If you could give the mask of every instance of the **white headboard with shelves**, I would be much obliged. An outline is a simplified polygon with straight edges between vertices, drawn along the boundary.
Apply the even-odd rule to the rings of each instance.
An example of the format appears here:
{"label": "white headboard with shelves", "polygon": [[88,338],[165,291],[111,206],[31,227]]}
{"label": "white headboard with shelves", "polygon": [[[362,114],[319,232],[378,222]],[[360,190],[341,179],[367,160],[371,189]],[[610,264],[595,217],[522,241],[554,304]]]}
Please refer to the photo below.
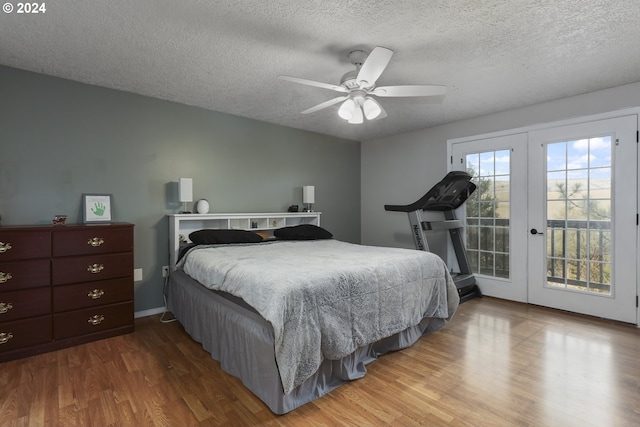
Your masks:
{"label": "white headboard with shelves", "polygon": [[200,229],[237,229],[272,233],[273,230],[284,227],[305,224],[311,224],[320,226],[320,212],[289,212],[285,213],[232,213],[198,214],[177,214],[169,215],[169,234],[170,270],[174,270],[179,254],[181,241],[189,243],[188,238],[189,234]]}

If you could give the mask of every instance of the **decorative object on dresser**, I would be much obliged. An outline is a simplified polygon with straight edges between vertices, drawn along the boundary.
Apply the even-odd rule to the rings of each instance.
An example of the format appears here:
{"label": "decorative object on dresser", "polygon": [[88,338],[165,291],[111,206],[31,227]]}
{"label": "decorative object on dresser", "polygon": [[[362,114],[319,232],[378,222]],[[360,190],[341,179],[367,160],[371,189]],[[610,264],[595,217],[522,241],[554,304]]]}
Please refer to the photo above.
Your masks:
{"label": "decorative object on dresser", "polygon": [[123,223],[84,225],[0,226],[0,362],[55,350],[134,331],[133,303],[133,224]]}
{"label": "decorative object on dresser", "polygon": [[111,208],[111,194],[83,194],[82,198],[83,204],[83,221],[86,223],[107,223],[112,221]]}
{"label": "decorative object on dresser", "polygon": [[60,215],[55,215],[53,219],[52,220],[52,224],[55,225],[66,225],[67,215],[63,215],[59,214]]}

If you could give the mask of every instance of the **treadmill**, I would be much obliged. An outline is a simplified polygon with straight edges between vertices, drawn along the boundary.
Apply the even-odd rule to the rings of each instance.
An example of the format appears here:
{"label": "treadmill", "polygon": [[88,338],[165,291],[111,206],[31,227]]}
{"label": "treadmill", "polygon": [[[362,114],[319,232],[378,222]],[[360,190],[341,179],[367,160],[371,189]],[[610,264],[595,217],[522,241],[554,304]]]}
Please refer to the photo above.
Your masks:
{"label": "treadmill", "polygon": [[[438,183],[434,186],[422,197],[414,203],[407,205],[385,205],[385,211],[391,211],[404,212],[408,214],[413,239],[417,250],[430,251],[425,232],[447,230],[451,239],[460,272],[452,274],[461,302],[477,297],[482,297],[481,292],[470,269],[469,263],[464,243],[464,226],[463,221],[456,218],[454,210],[464,204],[467,199],[475,190],[476,186],[471,180],[471,175],[462,171],[451,171]],[[442,212],[445,220],[439,221],[423,221],[421,217],[421,211],[431,211]]]}

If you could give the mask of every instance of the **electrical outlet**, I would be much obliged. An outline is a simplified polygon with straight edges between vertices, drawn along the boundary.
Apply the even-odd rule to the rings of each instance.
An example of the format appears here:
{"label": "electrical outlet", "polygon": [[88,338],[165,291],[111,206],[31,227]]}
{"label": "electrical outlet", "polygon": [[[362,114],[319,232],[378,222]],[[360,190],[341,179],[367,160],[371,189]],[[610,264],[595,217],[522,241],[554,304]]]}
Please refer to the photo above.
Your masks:
{"label": "electrical outlet", "polygon": [[169,275],[170,269],[169,271],[169,266],[163,266],[162,269],[162,277],[168,277]]}

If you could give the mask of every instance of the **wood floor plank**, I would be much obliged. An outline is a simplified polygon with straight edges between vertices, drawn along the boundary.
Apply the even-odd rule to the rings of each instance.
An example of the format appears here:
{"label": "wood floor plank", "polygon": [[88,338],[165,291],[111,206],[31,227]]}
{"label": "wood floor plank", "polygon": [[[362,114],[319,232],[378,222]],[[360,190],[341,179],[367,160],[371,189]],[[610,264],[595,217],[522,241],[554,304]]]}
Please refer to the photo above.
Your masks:
{"label": "wood floor plank", "polygon": [[420,340],[410,348],[385,355],[367,366],[367,375],[285,415],[275,415],[237,379],[223,372],[215,360],[184,332],[179,323],[161,323],[158,316],[137,319],[135,333],[0,364],[0,426],[249,426],[435,426],[529,426],[542,427],[637,426],[640,412],[640,330],[634,326],[543,308],[485,297],[464,303],[451,321],[441,330]]}

